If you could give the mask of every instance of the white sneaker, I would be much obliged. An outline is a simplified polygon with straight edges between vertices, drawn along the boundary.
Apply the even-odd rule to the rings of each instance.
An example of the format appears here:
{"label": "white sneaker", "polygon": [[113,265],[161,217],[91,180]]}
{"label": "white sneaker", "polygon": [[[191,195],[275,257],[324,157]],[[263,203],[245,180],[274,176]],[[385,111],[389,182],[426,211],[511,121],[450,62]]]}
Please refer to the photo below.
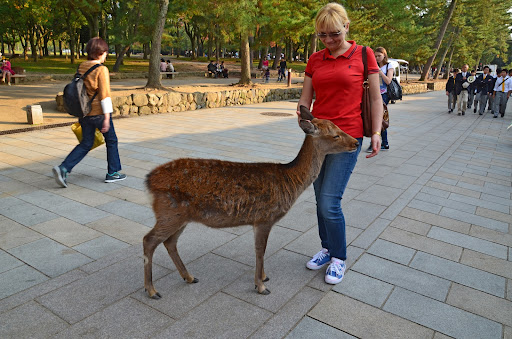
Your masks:
{"label": "white sneaker", "polygon": [[312,259],[311,260],[307,262],[306,267],[312,270],[317,270],[321,268],[327,263],[330,262],[331,258],[329,253],[327,249],[323,248],[321,251],[314,255]]}
{"label": "white sneaker", "polygon": [[337,284],[341,282],[343,278],[346,268],[345,261],[341,260],[337,258],[331,258],[331,262],[326,271],[325,280],[326,283],[331,284]]}

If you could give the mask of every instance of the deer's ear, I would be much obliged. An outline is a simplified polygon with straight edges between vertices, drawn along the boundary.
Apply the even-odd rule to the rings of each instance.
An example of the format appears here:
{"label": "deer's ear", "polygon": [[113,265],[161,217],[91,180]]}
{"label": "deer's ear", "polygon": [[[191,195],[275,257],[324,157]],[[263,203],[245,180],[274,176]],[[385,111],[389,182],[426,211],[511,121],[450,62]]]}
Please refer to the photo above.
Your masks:
{"label": "deer's ear", "polygon": [[301,105],[300,108],[300,110],[301,118],[305,120],[313,120],[314,118],[314,117],[311,113],[309,109],[305,106]]}
{"label": "deer's ear", "polygon": [[311,121],[307,120],[300,120],[299,124],[303,131],[307,134],[314,134],[316,133],[318,129]]}

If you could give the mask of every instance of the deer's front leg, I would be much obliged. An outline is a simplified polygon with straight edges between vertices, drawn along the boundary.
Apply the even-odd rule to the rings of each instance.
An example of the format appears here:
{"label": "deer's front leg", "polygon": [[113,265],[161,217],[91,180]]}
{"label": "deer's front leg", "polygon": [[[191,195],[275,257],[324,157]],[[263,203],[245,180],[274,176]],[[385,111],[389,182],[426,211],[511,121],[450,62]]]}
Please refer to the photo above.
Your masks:
{"label": "deer's front leg", "polygon": [[267,295],[270,294],[270,290],[268,290],[262,282],[270,280],[266,276],[264,272],[264,256],[267,244],[268,237],[271,229],[272,225],[255,225],[253,228],[254,232],[255,242],[256,266],[255,275],[255,287],[258,291],[259,294]]}

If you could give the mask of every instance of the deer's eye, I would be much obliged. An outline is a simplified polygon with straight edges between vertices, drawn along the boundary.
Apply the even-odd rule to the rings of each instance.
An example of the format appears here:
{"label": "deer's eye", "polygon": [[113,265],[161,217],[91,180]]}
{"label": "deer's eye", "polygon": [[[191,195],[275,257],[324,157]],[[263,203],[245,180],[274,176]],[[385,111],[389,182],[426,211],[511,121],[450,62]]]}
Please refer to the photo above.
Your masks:
{"label": "deer's eye", "polygon": [[341,137],[339,135],[335,135],[333,138],[336,139]]}

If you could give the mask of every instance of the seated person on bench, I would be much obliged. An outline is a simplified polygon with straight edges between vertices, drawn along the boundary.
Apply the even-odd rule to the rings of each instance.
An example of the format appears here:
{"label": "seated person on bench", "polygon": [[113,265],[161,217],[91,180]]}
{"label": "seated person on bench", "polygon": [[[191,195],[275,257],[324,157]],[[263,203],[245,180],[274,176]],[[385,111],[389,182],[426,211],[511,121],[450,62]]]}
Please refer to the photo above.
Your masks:
{"label": "seated person on bench", "polygon": [[207,67],[209,77],[210,76],[213,75],[216,79],[217,75],[216,74],[217,68],[213,63],[211,59],[210,62]]}

